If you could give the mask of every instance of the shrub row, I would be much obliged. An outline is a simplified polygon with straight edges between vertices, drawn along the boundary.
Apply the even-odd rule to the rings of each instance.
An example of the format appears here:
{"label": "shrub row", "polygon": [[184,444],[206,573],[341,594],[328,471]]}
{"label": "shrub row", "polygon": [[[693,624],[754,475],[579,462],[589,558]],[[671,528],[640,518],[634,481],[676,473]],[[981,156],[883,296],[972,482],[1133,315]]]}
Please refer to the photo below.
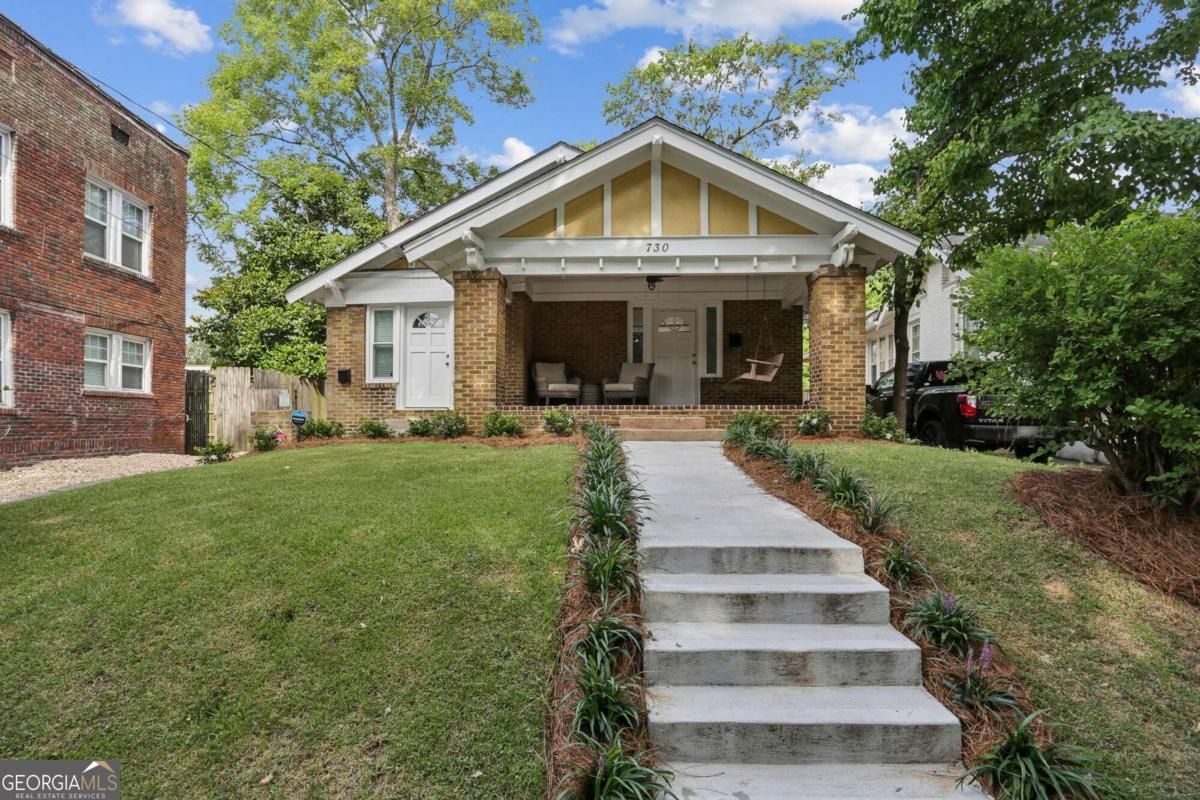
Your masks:
{"label": "shrub row", "polygon": [[[989,717],[1002,727],[1003,735],[978,757],[958,782],[977,781],[999,798],[1102,798],[1112,790],[1108,781],[1095,772],[1096,757],[1078,748],[1053,742],[1035,723],[1041,712],[1026,714],[1013,681],[993,670],[994,635],[978,622],[978,607],[937,587],[924,563],[903,539],[894,539],[885,546],[876,565],[908,600],[904,608],[902,627],[916,639],[941,652],[941,665],[949,668],[944,682],[956,707],[973,718]],[[901,504],[885,494],[876,494],[852,469],[832,463],[823,452],[791,446],[759,412],[740,412],[726,430],[725,442],[752,457],[774,461],[791,481],[807,482],[834,509],[850,513],[865,532],[878,536],[896,536],[894,521]]]}
{"label": "shrub row", "polygon": [[566,748],[581,754],[579,766],[556,797],[626,800],[674,797],[667,787],[671,774],[654,766],[646,744],[644,689],[640,675],[644,629],[639,612],[641,589],[636,541],[638,521],[648,501],[639,484],[630,474],[619,437],[608,426],[584,423],[585,445],[572,507],[575,534],[571,554],[572,573],[580,592],[572,623],[564,631],[563,669],[570,686],[562,699],[571,720]]}

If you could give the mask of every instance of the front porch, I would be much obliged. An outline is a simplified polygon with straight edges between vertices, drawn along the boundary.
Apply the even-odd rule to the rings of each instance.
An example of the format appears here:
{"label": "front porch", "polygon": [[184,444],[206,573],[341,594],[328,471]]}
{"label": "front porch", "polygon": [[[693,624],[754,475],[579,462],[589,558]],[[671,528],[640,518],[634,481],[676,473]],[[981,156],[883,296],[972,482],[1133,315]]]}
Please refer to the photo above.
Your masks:
{"label": "front porch", "polygon": [[[528,365],[539,363],[563,364],[568,379],[578,379],[582,388],[577,404],[592,406],[619,405],[604,393],[604,383],[617,381],[624,364],[653,366],[648,397],[639,398],[639,405],[685,408],[718,405],[800,405],[806,398],[804,315],[801,303],[784,304],[787,281],[777,276],[682,277],[666,279],[655,276],[646,278],[561,278],[505,282],[506,360],[512,364],[513,387],[506,387],[510,404],[544,404],[533,383]],[[781,356],[784,360],[770,381],[737,381],[750,368],[747,359],[770,359]],[[516,364],[527,366],[517,375]]]}

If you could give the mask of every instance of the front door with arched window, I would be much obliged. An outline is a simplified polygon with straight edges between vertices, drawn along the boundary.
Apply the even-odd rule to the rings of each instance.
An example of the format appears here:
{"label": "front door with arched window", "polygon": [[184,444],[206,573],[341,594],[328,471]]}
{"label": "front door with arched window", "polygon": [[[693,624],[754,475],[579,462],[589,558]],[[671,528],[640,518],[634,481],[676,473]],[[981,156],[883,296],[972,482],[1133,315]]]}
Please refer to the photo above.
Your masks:
{"label": "front door with arched window", "polygon": [[451,396],[453,335],[450,323],[450,310],[448,306],[410,306],[407,311],[405,390],[405,407],[410,408],[449,408]]}
{"label": "front door with arched window", "polygon": [[655,366],[651,387],[651,399],[653,403],[665,405],[692,405],[698,403],[698,393],[696,311],[656,310],[654,315],[653,344],[653,359]]}

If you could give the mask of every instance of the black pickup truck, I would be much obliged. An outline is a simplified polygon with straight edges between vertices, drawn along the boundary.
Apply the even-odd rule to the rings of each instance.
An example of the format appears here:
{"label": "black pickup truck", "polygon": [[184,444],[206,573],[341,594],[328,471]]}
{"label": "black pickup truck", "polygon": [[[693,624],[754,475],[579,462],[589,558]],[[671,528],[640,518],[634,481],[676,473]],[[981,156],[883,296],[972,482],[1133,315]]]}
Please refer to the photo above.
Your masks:
{"label": "black pickup truck", "polygon": [[[1027,457],[1037,452],[1051,437],[1044,435],[1040,425],[1022,420],[1014,421],[989,414],[986,399],[976,395],[964,387],[946,381],[952,365],[946,361],[917,361],[909,363],[907,375],[908,417],[906,427],[909,434],[930,445],[944,447],[969,447],[986,450],[1011,448],[1018,457]],[[877,415],[892,414],[895,385],[894,371],[890,370],[878,378],[874,385],[867,387],[868,403]]]}

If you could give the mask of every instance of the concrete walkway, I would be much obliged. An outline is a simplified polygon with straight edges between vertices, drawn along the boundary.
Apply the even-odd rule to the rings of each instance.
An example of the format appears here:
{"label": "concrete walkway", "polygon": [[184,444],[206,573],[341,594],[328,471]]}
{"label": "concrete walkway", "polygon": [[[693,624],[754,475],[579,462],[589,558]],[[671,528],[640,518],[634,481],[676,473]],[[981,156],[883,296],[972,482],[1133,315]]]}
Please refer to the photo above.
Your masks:
{"label": "concrete walkway", "polygon": [[921,687],[920,649],[889,625],[887,589],[865,574],[861,549],[764,491],[724,457],[717,442],[627,442],[631,462],[642,479],[654,507],[641,535],[645,582],[644,611],[652,637],[646,647],[645,668],[650,685],[649,733],[676,775],[673,789],[681,799],[731,797],[740,800],[781,800],[785,798],[924,798],[928,800],[981,795],[954,790],[961,740],[959,721]]}

